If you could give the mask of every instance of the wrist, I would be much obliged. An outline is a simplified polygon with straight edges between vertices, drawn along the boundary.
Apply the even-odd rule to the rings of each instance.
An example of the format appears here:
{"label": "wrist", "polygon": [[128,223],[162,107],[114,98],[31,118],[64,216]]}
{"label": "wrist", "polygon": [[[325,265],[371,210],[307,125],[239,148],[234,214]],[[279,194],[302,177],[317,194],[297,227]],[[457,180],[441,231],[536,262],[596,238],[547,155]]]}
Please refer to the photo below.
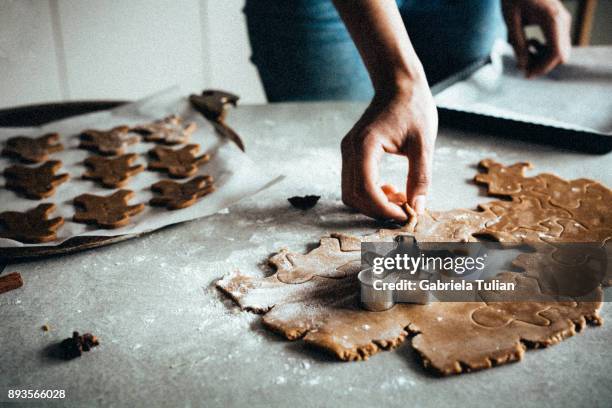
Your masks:
{"label": "wrist", "polygon": [[402,96],[409,97],[414,93],[414,89],[420,87],[429,87],[423,68],[419,65],[419,66],[404,70],[400,70],[393,72],[386,78],[374,82],[375,98],[378,99],[387,99],[391,98],[395,99]]}

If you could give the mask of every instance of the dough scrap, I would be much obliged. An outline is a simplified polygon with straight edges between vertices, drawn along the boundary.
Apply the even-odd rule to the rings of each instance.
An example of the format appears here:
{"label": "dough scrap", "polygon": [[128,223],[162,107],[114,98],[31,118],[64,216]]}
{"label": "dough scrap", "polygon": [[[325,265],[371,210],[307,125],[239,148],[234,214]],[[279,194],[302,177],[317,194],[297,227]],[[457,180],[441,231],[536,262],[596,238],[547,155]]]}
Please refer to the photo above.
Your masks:
{"label": "dough scrap", "polygon": [[[263,278],[234,273],[218,281],[216,286],[234,300],[242,309],[264,314],[262,320],[266,327],[290,340],[300,339],[343,360],[363,360],[380,351],[393,349],[411,337],[411,345],[421,357],[423,365],[442,375],[465,373],[520,360],[527,349],[551,346],[579,332],[587,325],[602,325],[599,313],[604,293],[599,287],[585,299],[581,298],[580,288],[563,302],[552,302],[552,296],[565,283],[564,278],[580,273],[601,280],[595,269],[585,268],[591,254],[573,258],[551,245],[562,242],[598,242],[604,244],[612,235],[612,223],[608,207],[612,197],[612,191],[599,183],[584,179],[567,181],[550,174],[528,177],[524,173],[531,164],[521,163],[507,167],[486,159],[480,165],[486,171],[477,176],[476,182],[487,185],[490,194],[507,199],[481,205],[478,211],[462,209],[448,211],[426,212],[413,223],[397,229],[384,229],[361,237],[338,233],[322,238],[319,246],[306,254],[297,254],[284,250],[269,260],[277,270],[273,275]],[[531,301],[508,303],[505,292],[479,291],[481,302],[438,302],[425,305],[399,304],[384,312],[369,312],[359,306],[358,260],[361,242],[388,241],[401,234],[411,234],[419,241],[471,242],[484,235],[502,242],[544,245],[549,250],[519,255],[513,264],[524,272],[502,272],[495,278],[507,282],[513,282]],[[560,275],[551,275],[546,269],[552,258],[557,262],[567,262]]]}

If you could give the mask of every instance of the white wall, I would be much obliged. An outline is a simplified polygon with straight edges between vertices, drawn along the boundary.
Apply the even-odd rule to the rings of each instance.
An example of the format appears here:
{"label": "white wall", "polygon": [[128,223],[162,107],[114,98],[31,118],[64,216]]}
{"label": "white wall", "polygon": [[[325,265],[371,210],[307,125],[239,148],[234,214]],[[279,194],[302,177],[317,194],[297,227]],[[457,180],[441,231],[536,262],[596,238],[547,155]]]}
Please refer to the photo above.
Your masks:
{"label": "white wall", "polygon": [[[255,67],[249,61],[250,51],[242,8],[245,0],[0,0],[0,107],[51,101],[87,99],[135,99],[177,83],[188,93],[212,87],[225,89],[240,94],[244,103],[263,103],[265,98]],[[612,0],[600,0],[593,35],[593,43],[611,43]],[[567,0],[568,5],[575,6],[576,0]]]}
{"label": "white wall", "polygon": [[209,54],[209,75],[214,86],[237,92],[243,102],[265,103],[265,95],[256,68],[250,61],[250,48],[245,19],[242,10],[245,0],[204,0],[207,30],[207,47]]}
{"label": "white wall", "polygon": [[10,1],[0,0],[0,107],[23,103],[45,100],[56,100],[63,99],[58,66],[58,60],[55,45],[49,1]]}
{"label": "white wall", "polygon": [[265,99],[256,70],[249,60],[250,52],[242,8],[242,0],[0,0],[0,107],[59,100],[102,99],[136,99],[176,83],[187,93],[213,87],[226,89],[239,94],[245,103],[262,103]]}

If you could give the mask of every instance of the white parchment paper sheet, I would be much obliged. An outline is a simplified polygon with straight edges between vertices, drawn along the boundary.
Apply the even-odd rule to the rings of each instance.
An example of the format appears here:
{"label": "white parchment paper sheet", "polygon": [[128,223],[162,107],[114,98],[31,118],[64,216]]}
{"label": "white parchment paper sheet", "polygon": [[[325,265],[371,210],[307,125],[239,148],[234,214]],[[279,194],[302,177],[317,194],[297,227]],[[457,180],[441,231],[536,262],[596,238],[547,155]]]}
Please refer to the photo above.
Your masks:
{"label": "white parchment paper sheet", "polygon": [[[59,186],[53,196],[39,201],[26,199],[5,188],[0,188],[0,211],[14,210],[21,211],[36,207],[40,203],[54,202],[58,208],[50,217],[61,216],[65,218],[65,224],[57,232],[58,240],[49,243],[39,244],[24,244],[13,240],[0,238],[0,247],[35,246],[55,246],[74,236],[116,236],[128,234],[137,234],[158,229],[162,227],[214,214],[239,200],[252,195],[279,181],[283,177],[276,175],[264,174],[252,160],[231,142],[216,135],[212,126],[199,113],[192,109],[186,98],[173,88],[137,102],[106,111],[97,112],[50,123],[38,128],[0,128],[0,143],[15,135],[36,136],[51,132],[59,132],[65,150],[49,156],[54,160],[62,160],[63,166],[57,174],[68,173],[71,180]],[[78,134],[86,128],[105,129],[120,125],[136,125],[162,118],[171,114],[179,114],[187,121],[195,121],[198,126],[189,143],[201,145],[199,154],[208,153],[212,155],[211,161],[200,168],[198,174],[208,174],[214,177],[216,190],[190,207],[172,211],[157,207],[152,207],[147,204],[153,195],[149,187],[158,180],[169,178],[163,173],[146,170],[134,176],[124,188],[135,191],[135,196],[129,203],[147,203],[143,212],[132,217],[130,224],[119,229],[107,230],[71,221],[75,209],[72,203],[74,197],[84,193],[108,195],[117,190],[100,187],[95,181],[81,179],[86,169],[82,161],[92,153],[78,148],[79,141]],[[137,163],[147,166],[147,152],[156,145],[145,141],[128,147],[127,152],[140,154]],[[0,157],[0,170],[17,162],[9,158]],[[2,175],[2,187],[6,181]]]}
{"label": "white parchment paper sheet", "polygon": [[612,46],[600,47],[574,48],[569,62],[556,68],[546,76],[527,80],[522,72],[518,69],[510,46],[505,43],[497,43],[492,54],[493,63],[484,66],[467,79],[453,85],[436,95],[436,103],[440,107],[562,128],[612,135]]}

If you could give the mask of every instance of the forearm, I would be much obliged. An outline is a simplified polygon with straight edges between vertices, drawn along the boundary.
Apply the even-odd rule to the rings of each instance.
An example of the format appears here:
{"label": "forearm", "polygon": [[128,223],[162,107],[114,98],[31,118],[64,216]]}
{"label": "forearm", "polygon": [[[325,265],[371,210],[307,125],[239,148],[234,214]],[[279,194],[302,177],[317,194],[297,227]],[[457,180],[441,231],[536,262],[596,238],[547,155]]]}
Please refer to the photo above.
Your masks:
{"label": "forearm", "polygon": [[382,94],[409,89],[414,81],[425,81],[425,75],[422,66],[410,41],[397,6],[394,0],[333,0],[336,7],[351,35],[363,59],[377,94]]}

